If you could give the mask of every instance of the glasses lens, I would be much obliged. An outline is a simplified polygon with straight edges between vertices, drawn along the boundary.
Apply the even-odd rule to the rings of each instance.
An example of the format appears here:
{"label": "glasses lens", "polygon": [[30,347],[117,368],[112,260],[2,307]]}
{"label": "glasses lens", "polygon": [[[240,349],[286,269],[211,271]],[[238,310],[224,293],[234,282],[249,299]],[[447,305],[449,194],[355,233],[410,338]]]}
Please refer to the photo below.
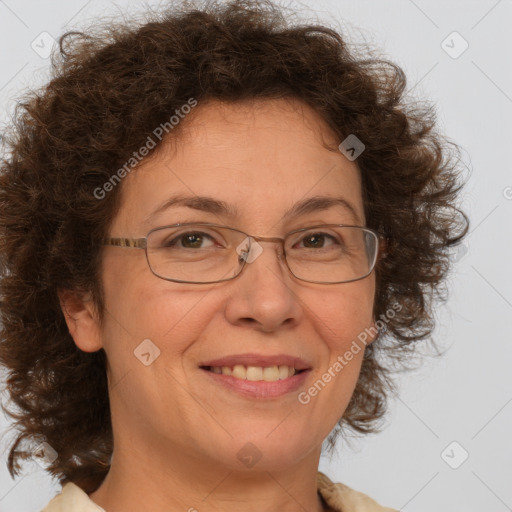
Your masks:
{"label": "glasses lens", "polygon": [[230,279],[237,275],[242,268],[236,249],[240,246],[243,250],[246,237],[243,233],[226,228],[202,224],[183,224],[179,226],[160,228],[149,233],[147,241],[147,256],[150,267],[155,274],[160,277],[177,281],[204,283]]}
{"label": "glasses lens", "polygon": [[[239,274],[250,250],[250,239],[242,232],[228,228],[205,224],[184,224],[177,226],[159,228],[149,233],[147,240],[147,255],[150,268],[159,277],[179,282],[210,283],[231,279]],[[297,278],[307,281],[326,283],[334,283],[351,281],[363,278],[371,272],[376,260],[378,244],[378,238],[372,231],[357,227],[327,225],[289,234],[285,241],[286,260],[291,271]]]}
{"label": "glasses lens", "polygon": [[363,278],[370,273],[374,266],[376,260],[378,244],[378,239],[374,232],[364,228],[345,226],[330,226],[326,225],[304,231],[293,233],[287,238],[285,247],[287,261],[291,271],[297,278],[309,281],[331,283],[352,281]]}

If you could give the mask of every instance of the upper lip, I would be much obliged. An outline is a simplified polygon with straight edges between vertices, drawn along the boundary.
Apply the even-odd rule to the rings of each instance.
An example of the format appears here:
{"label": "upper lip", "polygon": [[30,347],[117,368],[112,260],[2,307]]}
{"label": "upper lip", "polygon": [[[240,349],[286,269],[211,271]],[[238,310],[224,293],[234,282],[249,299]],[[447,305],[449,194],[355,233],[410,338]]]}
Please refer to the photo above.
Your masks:
{"label": "upper lip", "polygon": [[265,367],[285,365],[286,366],[292,367],[297,370],[302,370],[311,369],[311,365],[299,357],[283,354],[273,355],[249,354],[237,354],[203,362],[198,365],[201,366],[212,366],[210,367],[234,366],[238,364],[246,366],[252,366]]}

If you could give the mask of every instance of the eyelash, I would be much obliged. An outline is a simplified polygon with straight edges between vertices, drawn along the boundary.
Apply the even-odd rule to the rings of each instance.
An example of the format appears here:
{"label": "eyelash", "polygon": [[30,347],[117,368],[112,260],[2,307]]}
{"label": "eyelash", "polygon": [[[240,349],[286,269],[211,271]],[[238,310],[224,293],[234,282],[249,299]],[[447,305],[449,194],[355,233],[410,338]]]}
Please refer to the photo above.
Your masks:
{"label": "eyelash", "polygon": [[[209,234],[205,232],[199,231],[188,231],[190,232],[185,232],[173,237],[172,239],[164,241],[161,246],[168,247],[173,247],[177,245],[177,241],[179,241],[190,235],[197,235],[209,238],[212,242],[216,243],[214,237]],[[302,243],[306,238],[320,235],[333,241],[338,245],[341,245],[340,241],[333,236],[325,232],[320,231],[316,232],[312,231],[314,232],[307,233],[300,237],[297,241]]]}

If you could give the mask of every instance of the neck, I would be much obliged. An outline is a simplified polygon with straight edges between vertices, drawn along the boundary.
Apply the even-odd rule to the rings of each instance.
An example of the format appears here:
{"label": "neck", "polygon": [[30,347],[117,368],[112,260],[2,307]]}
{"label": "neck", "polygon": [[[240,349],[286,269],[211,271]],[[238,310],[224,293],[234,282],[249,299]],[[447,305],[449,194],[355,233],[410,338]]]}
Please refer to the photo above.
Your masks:
{"label": "neck", "polygon": [[318,493],[316,479],[320,450],[291,468],[280,467],[265,469],[262,464],[258,471],[252,468],[244,470],[215,461],[207,461],[192,457],[187,453],[181,453],[176,446],[166,457],[161,449],[158,453],[140,452],[131,446],[114,453],[109,473],[98,489],[88,496],[107,512],[133,512],[141,510],[156,512],[188,511],[193,512],[226,511],[263,512],[267,511],[294,512],[298,509],[311,511],[326,512],[331,510],[324,502]]}

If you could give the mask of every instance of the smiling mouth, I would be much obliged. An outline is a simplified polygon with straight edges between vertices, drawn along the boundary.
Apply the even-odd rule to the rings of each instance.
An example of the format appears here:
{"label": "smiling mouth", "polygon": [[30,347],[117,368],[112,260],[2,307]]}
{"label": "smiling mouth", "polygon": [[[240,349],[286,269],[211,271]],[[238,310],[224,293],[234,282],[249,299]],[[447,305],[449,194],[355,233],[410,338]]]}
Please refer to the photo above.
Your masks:
{"label": "smiling mouth", "polygon": [[201,369],[214,373],[233,377],[237,379],[251,381],[259,381],[274,382],[287,379],[301,373],[307,370],[298,370],[286,365],[262,367],[260,366],[255,366],[235,365],[233,366],[200,366]]}

